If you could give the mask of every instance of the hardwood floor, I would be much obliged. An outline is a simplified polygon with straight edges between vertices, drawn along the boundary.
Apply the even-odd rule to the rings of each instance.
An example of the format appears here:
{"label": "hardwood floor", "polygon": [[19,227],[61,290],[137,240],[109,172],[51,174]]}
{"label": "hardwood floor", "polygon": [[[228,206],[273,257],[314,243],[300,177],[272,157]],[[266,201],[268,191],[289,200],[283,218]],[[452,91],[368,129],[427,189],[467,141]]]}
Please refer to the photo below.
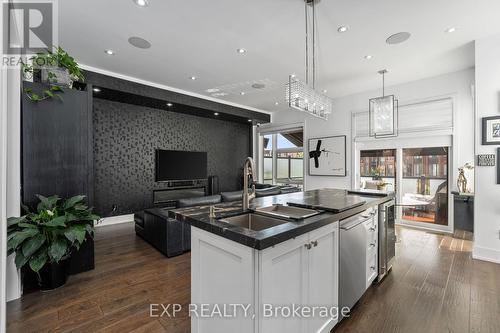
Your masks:
{"label": "hardwood floor", "polygon": [[186,312],[180,318],[149,318],[149,303],[169,303],[190,304],[190,253],[168,259],[134,234],[133,223],[97,228],[95,240],[95,270],[69,277],[66,285],[54,291],[33,293],[23,296],[21,300],[10,302],[7,309],[7,332],[182,332],[189,332],[190,322]]}
{"label": "hardwood floor", "polygon": [[381,284],[371,287],[353,310],[352,317],[344,321],[336,328],[335,332],[487,332],[500,332],[500,269],[500,265],[471,259],[472,241],[470,241],[413,229],[398,227],[397,258],[392,271]]}
{"label": "hardwood floor", "polygon": [[[59,289],[51,292],[29,294],[8,304],[8,332],[190,332],[190,322],[186,312],[175,318],[149,318],[149,303],[183,303],[185,310],[190,300],[190,253],[168,259],[135,235],[132,225],[117,225],[99,228],[96,234],[96,270],[70,277],[67,284]],[[351,318],[343,321],[333,332],[500,332],[500,265],[475,260],[471,258],[471,241],[407,228],[398,228],[397,259],[392,271],[381,284],[370,288],[354,309]]]}

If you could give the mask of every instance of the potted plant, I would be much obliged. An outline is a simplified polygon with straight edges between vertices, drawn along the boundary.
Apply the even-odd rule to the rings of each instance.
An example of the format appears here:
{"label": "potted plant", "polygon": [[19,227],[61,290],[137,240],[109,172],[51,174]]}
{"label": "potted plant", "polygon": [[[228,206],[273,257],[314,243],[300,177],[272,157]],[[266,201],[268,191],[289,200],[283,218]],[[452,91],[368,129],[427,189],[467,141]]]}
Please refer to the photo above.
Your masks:
{"label": "potted plant", "polygon": [[30,58],[31,64],[22,63],[22,68],[23,74],[26,79],[38,80],[48,85],[47,89],[45,89],[40,93],[36,93],[31,89],[24,90],[30,100],[36,102],[55,97],[61,97],[57,94],[63,92],[62,87],[66,87],[71,88],[74,81],[84,81],[84,77],[83,72],[75,60],[61,47],[57,47],[55,52],[48,50],[44,53],[40,53]]}
{"label": "potted plant", "polygon": [[377,190],[384,191],[386,188],[390,183],[388,183],[384,181],[382,176],[383,172],[382,167],[375,167],[377,168],[372,168],[371,171],[372,180],[376,181],[376,184]]}
{"label": "potted plant", "polygon": [[23,208],[29,212],[22,217],[12,217],[8,219],[8,232],[7,243],[8,255],[15,253],[15,264],[19,270],[26,265],[37,274],[39,285],[42,290],[51,290],[63,285],[66,281],[66,264],[73,250],[79,249],[88,237],[93,237],[94,231],[94,221],[99,219],[84,202],[85,196],[80,195],[63,200],[57,196],[46,197],[38,195],[39,202],[37,206],[36,212],[30,212],[28,208]]}

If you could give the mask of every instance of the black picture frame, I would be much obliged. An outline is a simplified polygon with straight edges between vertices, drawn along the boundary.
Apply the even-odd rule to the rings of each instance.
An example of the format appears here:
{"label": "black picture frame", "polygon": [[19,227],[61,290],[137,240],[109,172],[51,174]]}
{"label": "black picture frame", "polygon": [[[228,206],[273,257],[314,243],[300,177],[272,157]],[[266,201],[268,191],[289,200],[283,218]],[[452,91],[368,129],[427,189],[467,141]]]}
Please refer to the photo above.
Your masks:
{"label": "black picture frame", "polygon": [[[335,136],[319,137],[313,138],[309,138],[308,141],[308,150],[305,157],[306,158],[308,159],[307,163],[308,173],[309,176],[318,176],[341,177],[346,177],[347,175],[347,136],[345,135],[339,135]],[[314,140],[320,140],[331,139],[333,138],[343,138],[344,154],[344,159],[343,174],[317,174],[311,173],[311,158],[313,158],[311,155],[311,142]]]}
{"label": "black picture frame", "polygon": [[488,141],[487,132],[487,126],[489,121],[496,120],[500,123],[500,116],[492,116],[490,117],[483,117],[482,120],[482,145],[500,145],[500,141]]}

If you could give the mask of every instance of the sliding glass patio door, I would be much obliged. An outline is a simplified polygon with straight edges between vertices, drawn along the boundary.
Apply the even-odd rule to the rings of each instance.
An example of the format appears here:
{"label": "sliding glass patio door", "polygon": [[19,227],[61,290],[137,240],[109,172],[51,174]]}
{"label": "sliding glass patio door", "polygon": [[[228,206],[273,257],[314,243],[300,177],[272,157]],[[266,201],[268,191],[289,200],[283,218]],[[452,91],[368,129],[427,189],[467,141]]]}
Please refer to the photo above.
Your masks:
{"label": "sliding glass patio door", "polygon": [[448,199],[449,185],[448,183],[449,147],[429,147],[427,148],[412,148],[402,149],[402,179],[400,189],[400,205],[402,209],[401,219],[404,221],[420,223],[429,223],[444,226],[448,226]]}
{"label": "sliding glass patio door", "polygon": [[424,227],[439,230],[445,230],[449,225],[449,179],[450,147],[445,146],[435,147],[406,148],[402,146],[391,149],[368,149],[359,151],[359,171],[358,186],[367,189],[373,189],[395,191],[397,210],[397,221],[402,224]]}

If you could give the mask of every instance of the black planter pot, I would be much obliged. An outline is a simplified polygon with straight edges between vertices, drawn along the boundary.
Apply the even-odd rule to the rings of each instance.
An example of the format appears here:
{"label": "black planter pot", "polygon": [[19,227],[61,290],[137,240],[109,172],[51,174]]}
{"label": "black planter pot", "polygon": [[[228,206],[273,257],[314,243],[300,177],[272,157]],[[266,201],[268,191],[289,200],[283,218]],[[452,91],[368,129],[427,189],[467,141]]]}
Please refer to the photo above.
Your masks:
{"label": "black planter pot", "polygon": [[68,275],[76,274],[94,269],[94,241],[92,237],[88,237],[83,243],[78,250],[74,249],[71,254],[68,265],[67,270]]}
{"label": "black planter pot", "polygon": [[52,290],[58,288],[66,283],[67,276],[67,272],[68,258],[66,258],[57,263],[49,263],[45,264],[39,272],[38,278],[38,282],[41,290]]}

